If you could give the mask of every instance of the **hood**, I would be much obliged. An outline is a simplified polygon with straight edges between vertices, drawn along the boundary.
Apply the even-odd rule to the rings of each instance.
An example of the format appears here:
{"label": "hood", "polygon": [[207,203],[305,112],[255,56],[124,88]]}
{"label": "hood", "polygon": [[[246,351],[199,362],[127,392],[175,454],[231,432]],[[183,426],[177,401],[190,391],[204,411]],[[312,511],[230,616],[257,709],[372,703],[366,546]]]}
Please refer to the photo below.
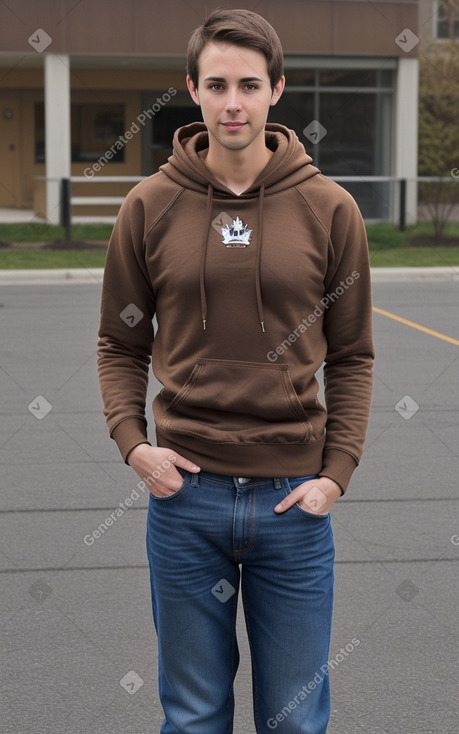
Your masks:
{"label": "hood", "polygon": [[[267,165],[254,182],[252,186],[241,194],[242,197],[256,197],[261,187],[269,194],[292,187],[320,172],[312,163],[312,158],[307,154],[303,145],[299,140],[295,132],[279,124],[269,123],[265,125],[266,145],[274,153]],[[180,128],[175,132],[173,140],[173,152],[165,165],[159,169],[179,185],[202,193],[207,191],[210,184],[215,191],[235,197],[233,192],[215,179],[204,163],[203,152],[209,145],[207,128],[203,123],[197,122]]]}
{"label": "hood", "polygon": [[212,218],[212,206],[214,197],[228,197],[232,199],[258,199],[257,212],[256,259],[254,278],[254,286],[257,306],[258,318],[262,332],[266,331],[265,325],[261,278],[260,274],[263,237],[263,213],[265,194],[271,195],[293,187],[321,172],[312,165],[312,159],[306,152],[294,131],[278,124],[265,124],[266,145],[273,153],[268,163],[250,187],[238,196],[216,179],[205,165],[203,151],[209,147],[208,131],[204,123],[197,122],[180,128],[175,132],[173,140],[173,152],[166,164],[159,168],[162,172],[180,186],[208,196],[204,224],[201,254],[200,273],[201,318],[204,332],[206,328],[208,309],[206,289],[206,260],[208,241]]}

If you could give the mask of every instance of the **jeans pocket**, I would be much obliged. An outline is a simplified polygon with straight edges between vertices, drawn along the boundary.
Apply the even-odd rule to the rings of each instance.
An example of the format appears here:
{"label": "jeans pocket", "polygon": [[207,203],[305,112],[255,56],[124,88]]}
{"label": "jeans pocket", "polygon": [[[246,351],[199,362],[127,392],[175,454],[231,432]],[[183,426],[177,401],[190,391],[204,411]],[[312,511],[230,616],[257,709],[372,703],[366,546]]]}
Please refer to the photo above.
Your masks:
{"label": "jeans pocket", "polygon": [[150,497],[156,502],[169,502],[174,500],[183,495],[189,485],[189,474],[185,473],[182,483],[178,490],[171,494],[159,496],[154,494],[150,491]]}
{"label": "jeans pocket", "polygon": [[[286,479],[286,485],[285,492],[286,496],[292,491],[305,482],[313,480],[318,478],[318,475],[312,475],[308,476],[290,479]],[[297,501],[293,507],[304,516],[308,518],[312,518],[315,520],[323,520],[328,518],[329,514],[328,512],[324,514],[313,512],[305,509],[300,506]]]}

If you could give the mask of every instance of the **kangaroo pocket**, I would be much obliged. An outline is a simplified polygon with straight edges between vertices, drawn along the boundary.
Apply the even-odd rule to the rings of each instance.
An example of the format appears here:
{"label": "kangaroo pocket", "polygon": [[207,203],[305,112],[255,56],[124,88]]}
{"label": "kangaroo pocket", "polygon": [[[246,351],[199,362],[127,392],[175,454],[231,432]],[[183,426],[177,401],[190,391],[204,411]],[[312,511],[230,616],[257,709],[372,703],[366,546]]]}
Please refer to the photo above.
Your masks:
{"label": "kangaroo pocket", "polygon": [[264,444],[305,444],[315,440],[310,421],[294,389],[287,365],[200,358],[196,363],[188,379],[168,405],[164,389],[155,400],[154,409],[156,424],[161,433],[189,435],[214,443]]}

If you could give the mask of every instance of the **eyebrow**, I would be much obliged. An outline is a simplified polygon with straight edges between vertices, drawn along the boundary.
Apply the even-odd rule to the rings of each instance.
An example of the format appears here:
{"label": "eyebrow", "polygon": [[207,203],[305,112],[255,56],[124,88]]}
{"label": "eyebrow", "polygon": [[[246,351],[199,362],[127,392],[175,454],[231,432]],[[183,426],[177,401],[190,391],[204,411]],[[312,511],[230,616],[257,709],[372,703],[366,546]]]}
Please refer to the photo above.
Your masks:
{"label": "eyebrow", "polygon": [[[209,76],[204,79],[204,81],[226,82],[226,79],[222,77],[217,77]],[[246,77],[239,80],[241,82],[252,82],[254,81],[263,82],[264,80],[260,78],[256,77]]]}

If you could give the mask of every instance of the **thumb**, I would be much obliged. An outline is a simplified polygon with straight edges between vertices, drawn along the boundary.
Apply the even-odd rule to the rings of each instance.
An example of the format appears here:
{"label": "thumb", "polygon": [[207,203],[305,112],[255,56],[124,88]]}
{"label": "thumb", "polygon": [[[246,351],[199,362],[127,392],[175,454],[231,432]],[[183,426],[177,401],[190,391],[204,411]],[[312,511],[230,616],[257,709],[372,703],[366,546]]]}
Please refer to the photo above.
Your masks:
{"label": "thumb", "polygon": [[175,459],[175,464],[186,471],[194,473],[201,471],[200,467],[191,461],[182,456],[174,451]]}

